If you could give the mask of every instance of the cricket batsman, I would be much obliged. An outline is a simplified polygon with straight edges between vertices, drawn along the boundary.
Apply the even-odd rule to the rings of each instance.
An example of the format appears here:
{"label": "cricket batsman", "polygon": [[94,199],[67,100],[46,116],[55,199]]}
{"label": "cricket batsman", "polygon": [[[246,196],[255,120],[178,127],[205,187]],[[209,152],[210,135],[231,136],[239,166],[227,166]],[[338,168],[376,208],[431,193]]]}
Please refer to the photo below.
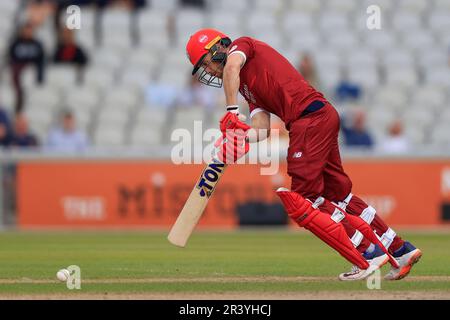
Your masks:
{"label": "cricket batsman", "polygon": [[[219,124],[225,136],[229,136],[229,128],[233,128],[234,134],[228,139],[220,140],[220,160],[226,163],[233,163],[248,152],[249,144],[266,139],[270,133],[270,112],[284,121],[290,140],[287,156],[288,173],[292,180],[291,189],[281,188],[277,190],[288,214],[298,225],[309,230],[354,265],[350,271],[339,275],[340,280],[363,280],[390,260],[392,267],[384,279],[395,280],[404,278],[422,255],[421,251],[410,243],[405,241],[376,214],[376,210],[352,192],[352,182],[342,167],[338,143],[340,120],[338,113],[322,94],[313,88],[283,56],[267,44],[249,37],[241,37],[233,41],[226,35],[214,29],[201,29],[191,36],[186,47],[188,58],[194,67],[192,74],[197,75],[201,83],[219,88],[223,86],[228,110]],[[250,109],[251,127],[239,120],[238,91],[247,100]]]}

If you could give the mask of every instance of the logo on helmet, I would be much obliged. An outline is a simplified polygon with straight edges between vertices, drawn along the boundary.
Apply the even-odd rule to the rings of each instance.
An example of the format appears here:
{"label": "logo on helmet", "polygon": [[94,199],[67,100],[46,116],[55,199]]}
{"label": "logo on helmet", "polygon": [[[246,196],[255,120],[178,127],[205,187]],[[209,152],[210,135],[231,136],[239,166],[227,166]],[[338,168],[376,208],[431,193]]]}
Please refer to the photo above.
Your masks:
{"label": "logo on helmet", "polygon": [[204,35],[200,35],[199,37],[199,41],[200,43],[204,43],[207,42],[208,38],[208,36],[203,34]]}

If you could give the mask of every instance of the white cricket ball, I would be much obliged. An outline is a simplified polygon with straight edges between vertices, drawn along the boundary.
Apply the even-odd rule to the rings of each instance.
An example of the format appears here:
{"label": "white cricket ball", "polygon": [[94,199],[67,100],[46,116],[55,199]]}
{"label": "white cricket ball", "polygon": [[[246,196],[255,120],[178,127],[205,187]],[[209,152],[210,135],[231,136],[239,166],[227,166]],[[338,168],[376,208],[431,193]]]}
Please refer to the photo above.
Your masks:
{"label": "white cricket ball", "polygon": [[58,280],[63,281],[61,282],[66,282],[67,280],[70,276],[70,272],[66,269],[62,269],[58,271],[56,275]]}

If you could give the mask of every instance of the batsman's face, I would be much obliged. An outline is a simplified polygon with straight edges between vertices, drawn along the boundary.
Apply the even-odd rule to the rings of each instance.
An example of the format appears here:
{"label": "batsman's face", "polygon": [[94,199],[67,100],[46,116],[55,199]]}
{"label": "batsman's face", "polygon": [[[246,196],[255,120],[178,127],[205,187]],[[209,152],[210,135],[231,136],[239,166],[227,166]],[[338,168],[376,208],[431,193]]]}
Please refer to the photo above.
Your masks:
{"label": "batsman's face", "polygon": [[223,73],[223,64],[216,62],[212,61],[212,56],[210,52],[205,58],[202,64],[203,69],[209,74],[218,78],[222,79]]}

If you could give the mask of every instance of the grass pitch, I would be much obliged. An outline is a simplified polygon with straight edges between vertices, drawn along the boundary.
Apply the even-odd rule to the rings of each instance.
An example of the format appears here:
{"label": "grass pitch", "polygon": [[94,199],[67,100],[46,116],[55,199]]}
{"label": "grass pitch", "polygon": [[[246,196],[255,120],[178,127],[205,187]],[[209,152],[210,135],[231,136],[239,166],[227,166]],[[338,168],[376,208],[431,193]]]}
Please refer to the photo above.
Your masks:
{"label": "grass pitch", "polygon": [[[338,274],[349,269],[350,265],[341,257],[309,233],[283,230],[244,230],[232,232],[196,232],[185,249],[171,246],[166,239],[167,233],[151,231],[119,232],[0,232],[0,298],[60,298],[75,299],[79,298],[184,299],[304,299],[314,298],[327,299],[408,299],[413,298],[450,299],[450,233],[402,233],[403,237],[422,249],[423,257],[405,280],[391,282],[382,281],[380,290],[368,290],[366,282],[341,282],[336,279]],[[70,265],[78,265],[81,269],[81,290],[68,290],[65,284],[56,280],[56,271]],[[389,269],[388,265],[382,271],[383,276]]]}

